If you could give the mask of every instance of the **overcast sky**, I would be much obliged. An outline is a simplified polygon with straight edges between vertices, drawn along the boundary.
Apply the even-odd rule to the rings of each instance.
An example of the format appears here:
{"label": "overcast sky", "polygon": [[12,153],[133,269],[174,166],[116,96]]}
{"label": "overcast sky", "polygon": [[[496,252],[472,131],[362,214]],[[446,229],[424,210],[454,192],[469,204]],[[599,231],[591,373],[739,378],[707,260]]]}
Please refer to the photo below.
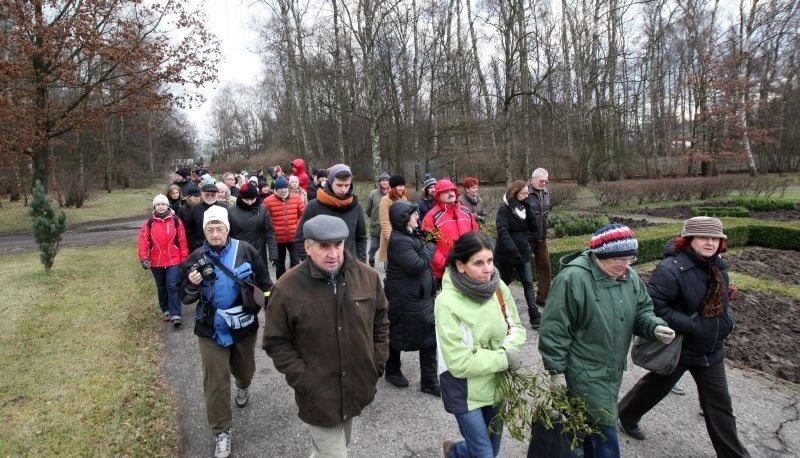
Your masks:
{"label": "overcast sky", "polygon": [[258,56],[250,51],[255,36],[249,26],[250,16],[246,0],[195,0],[195,5],[204,9],[206,13],[208,29],[218,37],[221,43],[222,58],[218,70],[219,82],[213,85],[207,85],[202,91],[206,98],[206,103],[187,111],[190,118],[196,126],[202,138],[206,129],[206,118],[212,101],[217,89],[229,82],[236,82],[246,84],[255,84],[260,78],[259,74],[261,68]]}

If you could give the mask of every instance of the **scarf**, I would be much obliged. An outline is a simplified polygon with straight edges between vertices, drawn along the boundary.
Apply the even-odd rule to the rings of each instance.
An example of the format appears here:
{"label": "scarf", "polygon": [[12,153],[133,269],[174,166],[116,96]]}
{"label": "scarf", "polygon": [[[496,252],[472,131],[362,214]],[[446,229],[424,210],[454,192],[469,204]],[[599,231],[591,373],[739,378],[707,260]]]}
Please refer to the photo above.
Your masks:
{"label": "scarf", "polygon": [[344,198],[340,198],[334,195],[329,190],[327,186],[321,190],[323,192],[318,192],[317,196],[317,200],[322,204],[330,207],[339,208],[347,207],[352,206],[354,201],[354,197],[351,192]]}
{"label": "scarf", "polygon": [[465,193],[464,192],[463,197],[473,205],[477,205],[481,202],[481,198],[480,195],[479,195],[474,198]]}
{"label": "scarf", "polygon": [[160,212],[160,213],[154,210],[153,214],[154,216],[160,219],[164,219],[168,217],[172,211],[169,207],[168,209],[163,212]]}
{"label": "scarf", "polygon": [[702,313],[705,318],[719,317],[722,313],[724,305],[722,291],[722,273],[716,261],[716,254],[710,259],[703,258],[693,251],[689,250],[684,253],[699,268],[708,272],[708,284],[705,296],[701,305]]}
{"label": "scarf", "polygon": [[257,199],[252,203],[254,204],[248,204],[243,201],[243,199],[239,198],[240,199],[236,199],[236,206],[241,209],[245,211],[251,211],[255,206],[256,208],[259,204],[260,205]]}
{"label": "scarf", "polygon": [[477,281],[465,274],[460,272],[455,268],[450,268],[450,278],[456,289],[471,299],[478,302],[482,303],[494,295],[500,280],[498,270],[495,268],[489,281],[484,283]]}

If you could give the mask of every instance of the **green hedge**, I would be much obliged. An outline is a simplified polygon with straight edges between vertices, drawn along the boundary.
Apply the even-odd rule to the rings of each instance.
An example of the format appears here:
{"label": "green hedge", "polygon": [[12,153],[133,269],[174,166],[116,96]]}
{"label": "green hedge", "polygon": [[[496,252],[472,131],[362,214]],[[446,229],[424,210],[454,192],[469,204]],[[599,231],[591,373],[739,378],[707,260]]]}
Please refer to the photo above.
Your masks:
{"label": "green hedge", "polygon": [[[729,247],[752,245],[778,249],[787,249],[800,251],[800,228],[796,222],[778,222],[759,220],[748,218],[722,218],[724,226],[724,231],[728,238]],[[682,223],[673,223],[664,225],[634,229],[639,245],[639,262],[647,262],[661,260],[665,244],[680,234]],[[554,276],[560,269],[560,260],[563,256],[587,249],[590,236],[584,235],[547,240],[552,269]]]}
{"label": "green hedge", "polygon": [[786,199],[778,199],[758,197],[741,196],[735,199],[738,206],[744,207],[752,211],[764,211],[787,210],[794,210],[797,204],[794,201]]}
{"label": "green hedge", "polygon": [[691,212],[693,216],[702,216],[725,217],[745,217],[749,216],[749,209],[742,207],[721,207],[699,206],[697,207],[692,207]]}
{"label": "green hedge", "polygon": [[610,224],[610,219],[606,216],[602,215],[598,216],[589,216],[566,214],[561,215],[555,215],[549,219],[549,223],[554,229],[556,237],[591,234],[598,228],[603,227]]}

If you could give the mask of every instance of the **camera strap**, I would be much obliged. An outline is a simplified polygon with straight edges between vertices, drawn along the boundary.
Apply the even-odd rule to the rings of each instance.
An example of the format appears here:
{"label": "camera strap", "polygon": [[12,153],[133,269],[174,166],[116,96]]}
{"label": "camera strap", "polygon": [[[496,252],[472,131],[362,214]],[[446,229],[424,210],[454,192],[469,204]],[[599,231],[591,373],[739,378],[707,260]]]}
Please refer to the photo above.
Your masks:
{"label": "camera strap", "polygon": [[241,280],[233,271],[222,263],[219,259],[212,256],[208,257],[214,265],[219,267],[223,272],[234,280],[240,287],[245,289],[249,286],[251,289],[253,300],[259,308],[265,308],[266,304],[265,297],[267,293],[260,289],[255,283]]}
{"label": "camera strap", "polygon": [[233,271],[222,263],[219,259],[212,256],[208,256],[207,259],[209,259],[215,266],[220,268],[223,272],[231,278],[241,287],[248,285],[253,285],[249,282],[246,282],[237,277]]}

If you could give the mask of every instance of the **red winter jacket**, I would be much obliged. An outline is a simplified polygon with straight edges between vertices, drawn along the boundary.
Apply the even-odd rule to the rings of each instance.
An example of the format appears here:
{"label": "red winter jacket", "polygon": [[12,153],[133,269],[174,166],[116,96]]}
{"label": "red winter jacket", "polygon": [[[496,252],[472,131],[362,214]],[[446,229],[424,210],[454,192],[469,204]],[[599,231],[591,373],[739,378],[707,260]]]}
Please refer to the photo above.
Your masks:
{"label": "red winter jacket", "polygon": [[436,228],[443,234],[443,238],[437,241],[437,248],[431,261],[434,275],[437,279],[442,278],[448,254],[454,244],[464,233],[478,230],[478,226],[469,209],[457,202],[450,204],[439,202],[430,209],[421,222],[421,229],[430,231]]}
{"label": "red winter jacket", "polygon": [[307,173],[305,169],[305,163],[303,159],[298,158],[290,162],[291,165],[295,167],[294,175],[298,177],[299,185],[304,191],[308,192],[309,186],[309,178]]}
{"label": "red winter jacket", "polygon": [[268,209],[275,229],[276,242],[280,244],[292,243],[294,242],[297,226],[305,209],[305,204],[300,195],[290,193],[287,197],[285,201],[280,198],[276,192],[264,199],[263,205]]}
{"label": "red winter jacket", "polygon": [[[181,264],[189,255],[188,246],[183,223],[170,208],[170,213],[162,219],[152,214],[152,225],[148,225],[149,217],[140,230],[138,240],[138,261],[149,260],[151,267],[169,267]],[[178,223],[176,229],[175,219]]]}

